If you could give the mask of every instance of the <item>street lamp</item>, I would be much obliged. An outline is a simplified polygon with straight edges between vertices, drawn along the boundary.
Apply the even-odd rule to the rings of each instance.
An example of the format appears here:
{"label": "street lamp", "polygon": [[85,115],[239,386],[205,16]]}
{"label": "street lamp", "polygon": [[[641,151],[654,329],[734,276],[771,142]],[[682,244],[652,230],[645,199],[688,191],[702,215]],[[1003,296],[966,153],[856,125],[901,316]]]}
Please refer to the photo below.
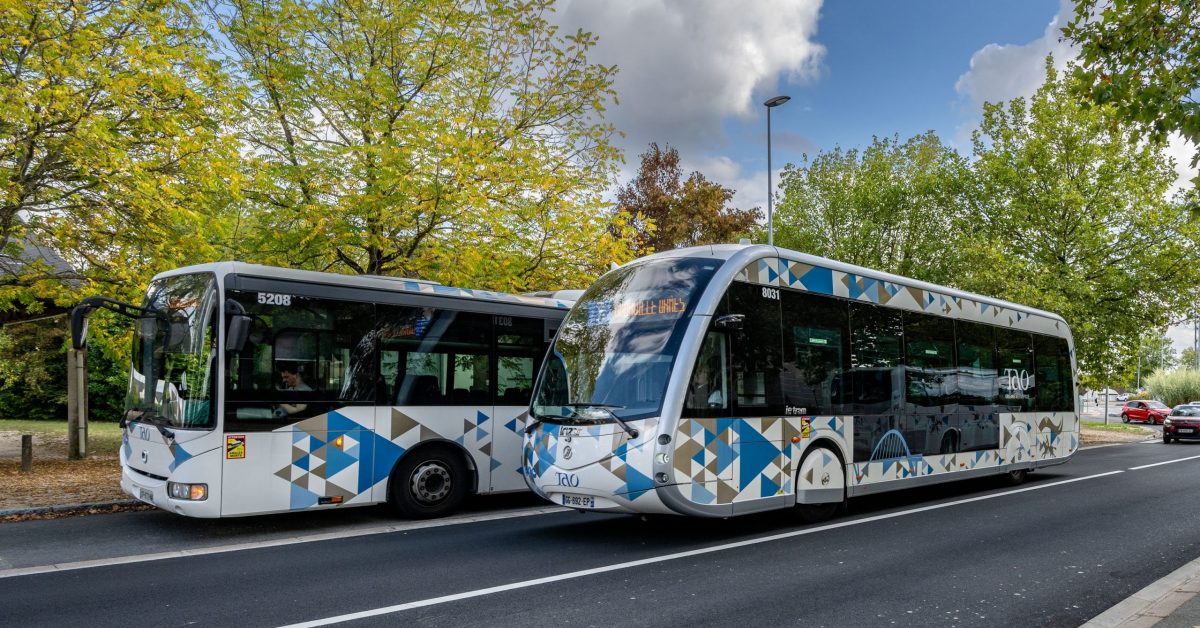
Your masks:
{"label": "street lamp", "polygon": [[767,132],[768,180],[768,244],[773,246],[773,200],[772,177],[771,144],[771,109],[781,105],[789,101],[791,97],[784,95],[779,95],[768,100],[763,103],[767,110]]}

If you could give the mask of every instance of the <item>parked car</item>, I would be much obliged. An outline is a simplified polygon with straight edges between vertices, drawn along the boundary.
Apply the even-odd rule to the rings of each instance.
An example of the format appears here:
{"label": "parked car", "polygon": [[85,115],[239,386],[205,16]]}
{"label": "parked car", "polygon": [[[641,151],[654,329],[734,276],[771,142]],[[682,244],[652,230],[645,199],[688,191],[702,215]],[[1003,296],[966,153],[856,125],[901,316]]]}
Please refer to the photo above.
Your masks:
{"label": "parked car", "polygon": [[1126,393],[1120,393],[1116,395],[1116,400],[1119,401],[1124,402],[1129,400],[1129,395]]}
{"label": "parked car", "polygon": [[1183,440],[1187,439],[1200,440],[1200,405],[1186,404],[1175,407],[1164,421],[1163,428],[1163,442],[1169,444],[1175,440]]}
{"label": "parked car", "polygon": [[1124,405],[1121,412],[1121,418],[1124,422],[1137,421],[1155,424],[1161,424],[1170,413],[1171,408],[1156,400],[1131,400]]}

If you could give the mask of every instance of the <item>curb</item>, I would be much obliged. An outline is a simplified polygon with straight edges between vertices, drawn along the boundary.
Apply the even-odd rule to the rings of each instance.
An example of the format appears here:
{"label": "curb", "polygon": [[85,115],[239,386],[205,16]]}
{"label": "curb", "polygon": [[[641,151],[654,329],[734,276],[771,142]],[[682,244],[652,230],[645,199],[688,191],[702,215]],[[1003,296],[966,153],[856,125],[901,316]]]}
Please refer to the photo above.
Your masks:
{"label": "curb", "polygon": [[59,514],[85,512],[91,510],[136,506],[144,503],[139,501],[130,499],[131,500],[123,500],[93,503],[70,504],[38,507],[21,508],[0,510],[0,517],[37,515],[54,513]]}
{"label": "curb", "polygon": [[1169,616],[1181,606],[1200,593],[1200,558],[1190,562],[1139,591],[1083,624],[1080,628],[1112,628],[1120,626],[1151,626]]}

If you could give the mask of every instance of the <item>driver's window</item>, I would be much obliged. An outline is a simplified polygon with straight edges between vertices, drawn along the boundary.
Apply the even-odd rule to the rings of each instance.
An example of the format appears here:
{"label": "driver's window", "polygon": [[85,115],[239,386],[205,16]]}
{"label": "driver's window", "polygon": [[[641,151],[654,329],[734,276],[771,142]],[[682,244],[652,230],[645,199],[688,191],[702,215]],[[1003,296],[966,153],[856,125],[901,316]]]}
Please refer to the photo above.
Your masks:
{"label": "driver's window", "polygon": [[693,370],[692,378],[688,389],[687,408],[700,416],[723,415],[728,414],[729,402],[727,335],[721,332],[710,331],[704,339],[699,356]]}

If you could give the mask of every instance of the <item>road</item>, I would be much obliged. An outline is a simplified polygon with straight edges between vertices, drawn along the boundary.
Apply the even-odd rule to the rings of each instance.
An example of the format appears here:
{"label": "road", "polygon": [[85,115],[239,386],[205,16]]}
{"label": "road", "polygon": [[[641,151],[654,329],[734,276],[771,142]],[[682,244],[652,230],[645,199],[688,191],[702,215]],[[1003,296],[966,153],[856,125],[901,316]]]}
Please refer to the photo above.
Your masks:
{"label": "road", "polygon": [[0,539],[0,625],[282,625],[311,621],[357,626],[722,625],[798,624],[808,626],[1075,626],[1200,555],[1200,538],[1193,522],[1200,520],[1199,444],[1164,445],[1159,441],[1082,450],[1067,464],[1034,474],[1028,483],[1014,489],[988,478],[853,500],[843,515],[824,525],[799,525],[784,513],[721,520],[653,519],[559,511],[521,497],[490,503],[459,520],[416,524],[388,519],[378,509],[219,521],[187,520],[156,511],[1,525]]}

